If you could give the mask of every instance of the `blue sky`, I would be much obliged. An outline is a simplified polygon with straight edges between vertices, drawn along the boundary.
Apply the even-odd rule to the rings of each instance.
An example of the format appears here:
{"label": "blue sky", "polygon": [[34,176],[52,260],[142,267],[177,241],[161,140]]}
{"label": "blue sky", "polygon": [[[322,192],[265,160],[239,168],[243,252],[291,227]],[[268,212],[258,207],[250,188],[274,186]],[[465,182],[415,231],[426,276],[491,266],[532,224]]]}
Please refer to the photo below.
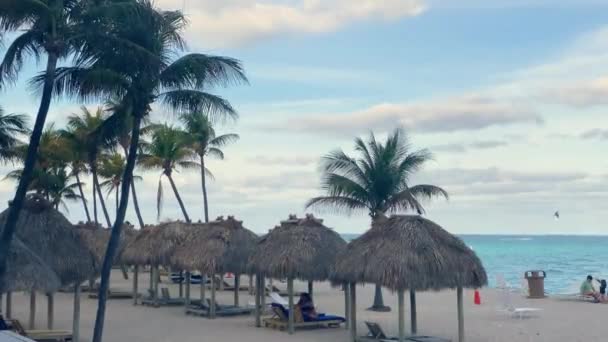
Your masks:
{"label": "blue sky", "polygon": [[[597,0],[357,0],[226,0],[158,0],[159,7],[185,9],[191,23],[186,33],[190,50],[232,56],[242,60],[250,77],[250,86],[217,90],[237,107],[242,117],[238,123],[217,129],[241,134],[241,142],[226,149],[226,161],[211,161],[209,166],[217,179],[211,184],[211,215],[236,215],[252,230],[264,232],[292,213],[303,214],[305,201],[318,193],[319,177],[317,167],[320,156],[338,147],[350,152],[353,138],[373,130],[381,137],[394,127],[404,126],[417,148],[428,147],[436,157],[413,181],[440,185],[451,193],[450,201],[439,200],[427,205],[427,215],[454,233],[573,234],[606,234],[608,217],[608,119],[605,112],[608,104],[608,2]],[[25,80],[42,67],[30,64],[18,84],[0,94],[0,102],[7,112],[36,113],[37,99],[26,89]],[[197,172],[180,171],[177,182],[192,217],[202,218],[202,200]],[[146,222],[156,223],[155,196],[159,173],[150,171],[138,185]],[[338,232],[351,233],[363,232],[370,224],[366,213],[345,217],[318,212]],[[77,111],[79,104],[58,99],[51,109],[50,120],[62,124],[68,114]],[[182,217],[171,194],[166,191],[163,220]],[[14,184],[4,181],[0,183],[0,202],[11,198]],[[83,218],[82,208],[71,204],[69,217],[73,222]],[[173,120],[170,114],[157,110],[153,115],[154,120]],[[561,210],[562,220],[552,220],[553,211]],[[136,221],[130,211],[128,220]]]}

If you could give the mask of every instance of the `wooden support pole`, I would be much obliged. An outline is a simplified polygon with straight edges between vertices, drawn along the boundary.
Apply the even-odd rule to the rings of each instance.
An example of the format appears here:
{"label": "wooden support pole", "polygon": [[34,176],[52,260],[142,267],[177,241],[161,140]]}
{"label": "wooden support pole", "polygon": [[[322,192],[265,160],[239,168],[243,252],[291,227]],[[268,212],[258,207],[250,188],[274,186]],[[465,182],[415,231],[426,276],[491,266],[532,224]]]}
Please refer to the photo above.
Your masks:
{"label": "wooden support pole", "polygon": [[191,274],[190,272],[186,272],[186,278],[185,283],[186,281],[185,288],[185,309],[187,310],[189,308],[191,299],[190,289],[191,287]]}
{"label": "wooden support pole", "polygon": [[80,317],[80,295],[81,291],[80,284],[76,283],[74,289],[74,293],[73,324],[72,332],[73,336],[72,338],[72,342],[79,342]]}
{"label": "wooden support pole", "polygon": [[313,281],[308,281],[308,293],[310,296],[312,301],[313,300],[314,302],[313,295]]}
{"label": "wooden support pole", "polygon": [[254,295],[255,293],[255,291],[253,279],[253,274],[249,274],[251,275],[248,275],[249,287],[249,293],[250,295]]}
{"label": "wooden support pole", "polygon": [[159,283],[160,277],[159,266],[155,264],[154,269],[154,301],[155,307],[159,307]]}
{"label": "wooden support pole", "polygon": [[[262,292],[261,285],[260,274],[256,275],[255,288],[255,326],[257,327],[261,327],[261,313],[262,307],[261,309],[260,293]],[[254,275],[250,275],[251,279]]]}
{"label": "wooden support pole", "polygon": [[416,295],[415,290],[410,290],[410,304],[411,324],[411,334],[416,336],[417,332],[417,320],[416,299]]}
{"label": "wooden support pole", "polygon": [[398,290],[398,324],[399,338],[399,342],[404,342],[405,340],[405,316],[404,305],[405,307],[404,300],[404,291],[405,290],[402,289]]}
{"label": "wooden support pole", "polygon": [[265,275],[261,275],[260,280],[261,281],[260,288],[261,288],[260,295],[260,300],[262,308],[265,308],[266,306],[266,277]]}
{"label": "wooden support pole", "polygon": [[459,342],[465,342],[464,320],[463,296],[463,288],[458,286],[457,291],[457,300],[458,322],[458,330]]}
{"label": "wooden support pole", "polygon": [[139,268],[139,266],[137,265],[135,265],[133,271],[133,305],[137,305],[138,303],[138,295],[139,297],[138,290]]}
{"label": "wooden support pole", "polygon": [[179,274],[180,279],[179,284],[179,297],[180,299],[183,298],[184,294],[184,283],[185,281],[184,276],[184,272],[182,271],[180,271]]}
{"label": "wooden support pole", "polygon": [[153,296],[154,286],[154,266],[150,266],[149,273],[149,292],[151,296]]}
{"label": "wooden support pole", "polygon": [[54,297],[53,293],[48,293],[47,296],[47,329],[52,330],[54,325]]}
{"label": "wooden support pole", "polygon": [[219,277],[219,289],[220,291],[224,291],[224,274],[222,273]]}
{"label": "wooden support pole", "polygon": [[[215,319],[216,317],[216,286],[212,286],[211,288],[210,303],[209,318],[211,319]],[[217,274],[212,274],[212,279],[215,279],[216,275]]]}
{"label": "wooden support pole", "polygon": [[206,288],[207,276],[201,273],[200,295],[200,297],[201,305],[203,305],[205,301],[205,292]]}
{"label": "wooden support pole", "polygon": [[345,325],[345,329],[348,330],[350,329],[350,289],[348,283],[345,283],[343,286],[344,297],[345,303],[345,320],[346,318]]}
{"label": "wooden support pole", "polygon": [[294,287],[293,278],[289,277],[287,280],[288,292],[288,296],[289,296],[288,300],[289,304],[288,331],[289,334],[293,334],[295,330],[294,328],[295,320],[295,315],[294,294]]}
{"label": "wooden support pole", "polygon": [[350,308],[351,312],[350,316],[351,322],[350,330],[351,334],[351,340],[352,342],[356,342],[357,340],[357,334],[356,303],[356,283],[352,283],[348,286],[350,286]]}
{"label": "wooden support pole", "polygon": [[7,292],[6,295],[6,310],[5,314],[8,319],[12,318],[12,292]]}
{"label": "wooden support pole", "polygon": [[239,306],[239,302],[240,274],[236,273],[234,275],[234,306]]}
{"label": "wooden support pole", "polygon": [[128,271],[125,265],[122,264],[119,266],[123,276],[124,280],[128,280],[129,279],[128,276]]}
{"label": "wooden support pole", "polygon": [[36,294],[33,290],[30,294],[30,306],[29,325],[29,329],[33,330],[35,327],[36,306]]}

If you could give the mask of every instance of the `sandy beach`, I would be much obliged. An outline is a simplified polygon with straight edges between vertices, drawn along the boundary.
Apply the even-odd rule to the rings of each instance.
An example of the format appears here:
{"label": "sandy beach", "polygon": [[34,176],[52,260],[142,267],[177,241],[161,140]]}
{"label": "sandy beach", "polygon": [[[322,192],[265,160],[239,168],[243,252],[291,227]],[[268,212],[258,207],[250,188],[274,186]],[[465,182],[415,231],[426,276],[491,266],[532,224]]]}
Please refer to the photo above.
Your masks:
{"label": "sandy beach", "polygon": [[[274,342],[285,341],[319,341],[348,342],[348,332],[344,329],[298,330],[292,337],[284,332],[263,328],[254,328],[254,316],[246,316],[231,318],[218,318],[213,320],[185,315],[182,307],[164,307],[155,309],[143,306],[133,306],[131,300],[109,300],[104,342],[179,342],[224,341]],[[516,319],[497,309],[501,304],[501,293],[497,290],[485,289],[481,292],[482,306],[473,305],[473,292],[465,291],[465,324],[467,341],[476,342],[508,341],[604,341],[608,331],[601,318],[608,309],[607,305],[547,299],[528,300],[516,292],[511,296],[513,305],[523,307],[536,307],[544,310],[537,315],[523,319]],[[453,291],[418,293],[419,333],[457,339],[456,306],[456,297]],[[394,309],[389,313],[368,312],[364,309],[372,303],[373,285],[358,287],[358,327],[360,334],[367,333],[363,321],[379,322],[387,333],[395,335],[397,331],[396,295],[384,290],[385,302]],[[315,283],[315,302],[320,312],[344,314],[343,293],[338,289],[331,288],[328,283]],[[81,296],[81,342],[90,341],[92,333],[97,301],[88,298],[86,293]],[[55,329],[71,329],[72,295],[61,293],[56,295]],[[18,292],[13,296],[14,316],[27,324],[29,296]],[[46,327],[46,298],[39,294],[37,309],[37,327]],[[131,282],[123,279],[120,273],[115,271],[112,276],[112,289],[130,290]],[[232,292],[218,292],[218,302],[229,304],[233,299]],[[160,287],[169,287],[172,296],[178,296],[178,287],[164,280]],[[254,300],[245,292],[241,292],[241,303]],[[146,287],[147,273],[140,277],[140,287]],[[307,284],[296,282],[296,290],[305,291]],[[192,290],[193,296],[198,296],[199,288],[196,284]],[[286,284],[274,282],[280,289],[284,288]]]}

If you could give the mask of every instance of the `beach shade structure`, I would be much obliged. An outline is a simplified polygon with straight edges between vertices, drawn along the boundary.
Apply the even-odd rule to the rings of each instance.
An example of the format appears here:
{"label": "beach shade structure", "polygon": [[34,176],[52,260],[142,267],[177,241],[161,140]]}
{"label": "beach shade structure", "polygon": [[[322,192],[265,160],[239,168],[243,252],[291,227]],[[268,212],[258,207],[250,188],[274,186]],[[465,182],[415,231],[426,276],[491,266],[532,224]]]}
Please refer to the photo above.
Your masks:
{"label": "beach shade structure", "polygon": [[[308,213],[304,218],[298,218],[294,215],[290,215],[288,220],[283,221],[266,235],[260,239],[250,259],[249,267],[250,273],[255,274],[262,279],[266,277],[278,279],[287,279],[289,300],[288,330],[290,334],[294,332],[294,300],[293,281],[297,279],[309,282],[309,291],[312,292],[312,282],[328,280],[336,260],[337,255],[345,249],[346,243],[338,233],[323,225],[323,221]],[[258,281],[256,295],[256,306],[264,295],[263,281]],[[259,310],[256,310],[256,326],[260,326]]]}
{"label": "beach shade structure", "polygon": [[[93,274],[95,270],[94,258],[82,239],[75,230],[72,224],[58,211],[53,208],[52,204],[41,197],[36,195],[28,195],[18,219],[15,236],[42,259],[55,273],[63,286],[75,285],[74,310],[74,341],[78,341],[79,308],[80,294],[79,285]],[[54,300],[53,293],[48,293],[49,318],[48,326],[51,330],[53,323],[53,306]],[[7,209],[0,214],[0,227],[4,227],[8,213]],[[33,329],[35,322],[32,310],[30,318],[30,328]],[[31,292],[31,306],[35,307],[35,292]]]}
{"label": "beach shade structure", "polygon": [[[236,220],[232,215],[225,219],[221,216],[214,221],[202,225],[197,229],[192,230],[186,240],[175,252],[171,258],[171,266],[176,269],[190,271],[199,271],[203,274],[208,275],[214,280],[217,274],[234,273],[234,308],[239,306],[240,275],[246,273],[249,259],[253,252],[259,237],[251,231],[243,227],[242,221]],[[212,282],[210,303],[208,313],[209,318],[215,318],[216,311],[215,298],[216,287]],[[189,282],[186,282],[186,306],[188,311],[189,298]],[[201,302],[206,298],[201,297]],[[201,287],[205,285],[202,281]],[[189,273],[185,276],[188,278]]]}
{"label": "beach shade structure", "polygon": [[349,283],[351,301],[349,305],[351,311],[350,320],[351,337],[354,342],[357,338],[356,331],[356,283],[378,284],[397,292],[399,308],[399,341],[405,341],[404,314],[404,291],[409,289],[411,308],[411,333],[417,334],[415,291],[457,289],[458,323],[459,341],[464,342],[463,297],[463,288],[478,288],[487,285],[487,275],[479,258],[461,239],[451,234],[435,223],[420,216],[400,216],[396,215],[389,218],[382,216],[375,219],[370,230],[351,242],[338,257],[331,278],[332,282],[342,284]]}
{"label": "beach shade structure", "polygon": [[199,225],[180,221],[171,221],[153,225],[148,225],[141,229],[135,238],[130,241],[123,251],[121,257],[121,262],[135,267],[133,282],[134,305],[137,303],[138,285],[138,268],[141,266],[150,266],[150,296],[149,301],[155,306],[159,306],[158,286],[159,274],[159,266],[171,266],[171,258],[180,245],[184,243],[192,230]]}

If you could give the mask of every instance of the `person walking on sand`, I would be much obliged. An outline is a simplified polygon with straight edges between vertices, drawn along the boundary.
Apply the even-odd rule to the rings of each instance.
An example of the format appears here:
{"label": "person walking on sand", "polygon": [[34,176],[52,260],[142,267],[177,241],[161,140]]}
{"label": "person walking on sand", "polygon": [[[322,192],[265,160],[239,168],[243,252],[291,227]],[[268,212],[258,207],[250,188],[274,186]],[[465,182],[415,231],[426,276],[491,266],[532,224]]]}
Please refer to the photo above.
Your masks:
{"label": "person walking on sand", "polygon": [[585,297],[593,297],[596,302],[600,302],[601,298],[599,294],[595,289],[593,285],[593,277],[590,275],[588,275],[581,285],[580,290],[580,294]]}

